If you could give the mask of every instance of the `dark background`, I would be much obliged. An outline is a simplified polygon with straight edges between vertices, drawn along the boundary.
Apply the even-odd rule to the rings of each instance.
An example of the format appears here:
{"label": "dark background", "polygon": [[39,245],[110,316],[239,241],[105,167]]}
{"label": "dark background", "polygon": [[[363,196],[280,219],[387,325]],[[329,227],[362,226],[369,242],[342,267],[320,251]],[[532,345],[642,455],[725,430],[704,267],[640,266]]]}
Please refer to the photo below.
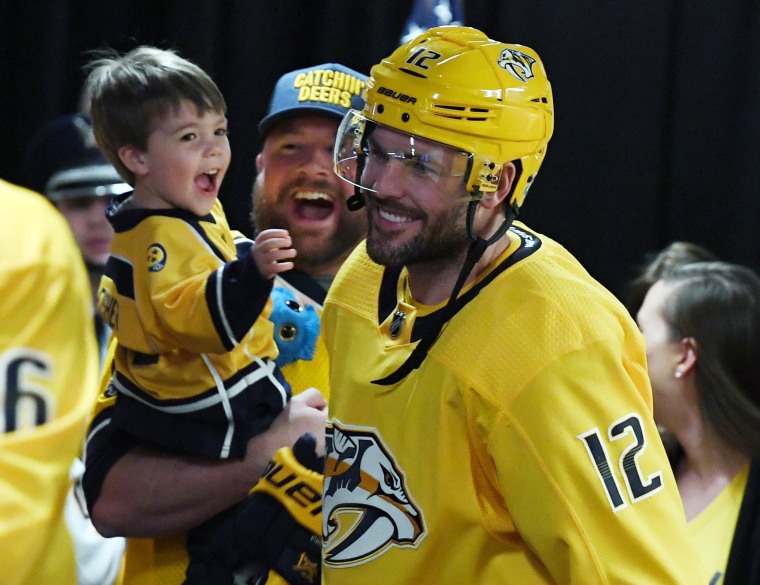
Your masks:
{"label": "dark background", "polygon": [[[528,225],[559,240],[586,265],[590,272],[619,296],[645,256],[677,238],[704,244],[725,259],[759,268],[760,252],[760,4],[757,0],[715,1],[641,0],[637,2],[464,0],[465,22],[497,40],[531,45],[542,56],[554,89],[556,125],[545,162],[520,216]],[[108,46],[124,52],[141,43],[176,49],[211,73],[227,99],[233,159],[221,196],[231,225],[248,233],[249,194],[259,142],[257,124],[267,108],[270,90],[282,72],[336,60],[364,72],[397,46],[413,2],[396,0],[176,0],[172,1],[0,0],[0,177],[24,184],[23,157],[29,138],[44,122],[77,109],[87,50]]]}

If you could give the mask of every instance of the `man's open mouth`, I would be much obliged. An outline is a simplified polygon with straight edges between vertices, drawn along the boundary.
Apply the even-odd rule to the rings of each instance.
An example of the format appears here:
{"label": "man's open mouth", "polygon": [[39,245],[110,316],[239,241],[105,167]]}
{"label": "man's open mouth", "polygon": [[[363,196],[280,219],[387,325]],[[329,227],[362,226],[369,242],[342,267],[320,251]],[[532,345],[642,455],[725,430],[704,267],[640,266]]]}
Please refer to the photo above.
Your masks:
{"label": "man's open mouth", "polygon": [[298,192],[293,199],[295,204],[294,209],[295,214],[299,219],[315,221],[324,220],[331,216],[335,208],[335,199],[323,192],[311,191],[309,192]]}

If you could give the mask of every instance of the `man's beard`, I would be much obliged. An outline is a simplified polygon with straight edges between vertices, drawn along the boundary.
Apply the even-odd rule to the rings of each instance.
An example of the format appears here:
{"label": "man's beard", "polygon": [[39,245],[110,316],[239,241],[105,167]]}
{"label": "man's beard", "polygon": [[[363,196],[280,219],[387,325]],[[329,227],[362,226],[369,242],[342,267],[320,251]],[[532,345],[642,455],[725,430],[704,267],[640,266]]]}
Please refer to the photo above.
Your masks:
{"label": "man's beard", "polygon": [[[335,194],[335,189],[324,183],[309,183],[307,190],[319,191],[335,195],[335,204],[339,206],[337,210],[337,220],[332,234],[325,234],[319,229],[305,229],[299,226],[291,226],[286,209],[288,194],[300,185],[296,183],[286,185],[275,198],[263,192],[262,181],[256,179],[253,189],[253,209],[251,215],[254,230],[258,231],[277,228],[288,230],[298,254],[294,261],[296,268],[310,273],[310,268],[327,265],[347,255],[366,235],[366,222],[350,215],[358,212],[351,212],[345,207],[344,198],[341,194]],[[321,243],[318,247],[302,245],[303,238],[313,234],[322,234]]]}
{"label": "man's beard", "polygon": [[401,267],[420,263],[448,261],[463,258],[469,245],[469,239],[466,232],[466,208],[454,206],[450,211],[433,217],[424,216],[422,230],[411,239],[395,246],[386,244],[382,239],[382,235],[373,232],[374,228],[370,218],[367,242],[367,252],[371,259],[378,264],[393,267]]}

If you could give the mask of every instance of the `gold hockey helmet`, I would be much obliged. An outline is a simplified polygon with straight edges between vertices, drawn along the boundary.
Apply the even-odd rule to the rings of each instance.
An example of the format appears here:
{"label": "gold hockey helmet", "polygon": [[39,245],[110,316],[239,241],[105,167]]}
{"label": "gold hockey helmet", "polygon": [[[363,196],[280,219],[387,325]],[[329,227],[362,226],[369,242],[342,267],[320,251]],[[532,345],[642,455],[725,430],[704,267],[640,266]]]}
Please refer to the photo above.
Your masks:
{"label": "gold hockey helmet", "polygon": [[535,51],[527,46],[501,43],[490,39],[482,32],[469,27],[443,26],[428,30],[400,47],[380,63],[372,67],[364,97],[363,117],[374,122],[453,147],[472,155],[472,165],[466,180],[466,189],[473,194],[497,190],[502,164],[512,161],[517,165],[518,174],[509,197],[509,206],[520,208],[543,160],[554,125],[552,91],[543,64]]}

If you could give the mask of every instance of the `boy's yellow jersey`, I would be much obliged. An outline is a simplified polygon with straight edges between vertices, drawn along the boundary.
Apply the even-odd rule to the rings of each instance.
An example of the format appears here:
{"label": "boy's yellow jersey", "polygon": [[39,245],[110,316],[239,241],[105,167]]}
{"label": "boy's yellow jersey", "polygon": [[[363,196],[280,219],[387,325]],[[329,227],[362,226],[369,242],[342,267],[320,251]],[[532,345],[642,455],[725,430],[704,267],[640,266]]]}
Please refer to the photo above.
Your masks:
{"label": "boy's yellow jersey", "polygon": [[422,306],[411,299],[405,270],[386,269],[372,262],[361,244],[340,270],[326,300],[322,324],[331,359],[331,391],[323,507],[324,551],[323,579],[326,585],[443,583],[601,585],[621,584],[696,585],[707,582],[690,538],[676,485],[652,417],[652,400],[641,334],[621,304],[589,275],[563,247],[517,223],[510,230],[511,244],[488,273],[463,289],[459,305],[421,365],[396,384],[373,384],[399,369],[443,306]]}
{"label": "boy's yellow jersey", "polygon": [[86,420],[97,390],[98,357],[93,328],[91,292],[81,254],[63,217],[40,195],[0,180],[0,200],[4,204],[0,221],[0,411],[0,549],[2,556],[0,580],[4,585],[52,583],[66,585],[77,583],[73,546],[64,521],[63,508],[69,485],[69,471],[82,446]]}
{"label": "boy's yellow jersey", "polygon": [[[100,486],[110,468],[122,454],[135,447],[135,441],[121,433],[114,433],[111,415],[117,396],[108,390],[111,379],[110,375],[116,343],[112,338],[101,384],[101,391],[92,414],[87,443],[88,470],[85,482],[85,489],[88,501],[92,505],[99,494]],[[150,539],[128,538],[123,585],[181,585],[184,581],[188,558],[185,546],[185,534]],[[285,366],[283,372],[295,395],[309,387],[317,387],[328,398],[329,392],[327,385],[329,370],[328,355],[320,332],[314,356],[310,361],[299,360]],[[313,306],[320,314],[325,293],[315,280],[303,273],[291,270],[275,278],[275,286],[284,286],[292,290],[300,304]]]}
{"label": "boy's yellow jersey", "polygon": [[266,428],[289,400],[289,388],[272,360],[278,356],[270,315],[272,281],[261,276],[250,253],[252,242],[231,231],[218,200],[208,215],[202,218],[183,210],[129,209],[131,194],[117,199],[107,213],[116,233],[99,291],[98,310],[118,338],[112,387],[126,398],[118,403],[113,419],[118,426],[155,445],[193,455],[222,458],[243,456],[249,438]]}

